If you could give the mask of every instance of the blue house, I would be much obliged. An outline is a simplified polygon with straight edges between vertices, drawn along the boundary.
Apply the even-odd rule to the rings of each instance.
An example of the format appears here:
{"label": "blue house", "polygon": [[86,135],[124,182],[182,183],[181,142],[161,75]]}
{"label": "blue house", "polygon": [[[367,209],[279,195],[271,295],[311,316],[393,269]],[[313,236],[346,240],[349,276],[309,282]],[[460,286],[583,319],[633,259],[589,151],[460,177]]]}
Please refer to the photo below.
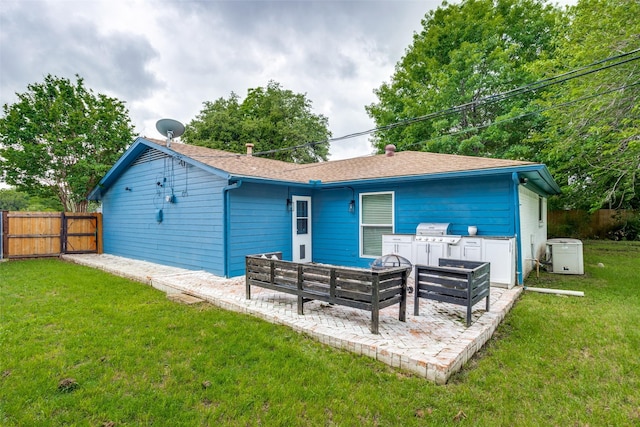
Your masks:
{"label": "blue house", "polygon": [[[373,260],[383,254],[383,235],[400,234],[411,240],[420,223],[449,223],[448,233],[467,238],[469,224],[477,227],[477,239],[498,239],[508,251],[493,260],[496,267],[507,265],[508,286],[522,282],[546,249],[546,198],[560,191],[546,167],[536,163],[409,151],[311,164],[295,164],[178,143],[138,138],[94,189],[88,198],[102,201],[104,253],[190,269],[207,271],[220,276],[230,277],[244,274],[245,255],[282,250],[284,259],[300,262],[312,262],[368,268]],[[461,249],[452,246],[446,256],[465,256]]]}

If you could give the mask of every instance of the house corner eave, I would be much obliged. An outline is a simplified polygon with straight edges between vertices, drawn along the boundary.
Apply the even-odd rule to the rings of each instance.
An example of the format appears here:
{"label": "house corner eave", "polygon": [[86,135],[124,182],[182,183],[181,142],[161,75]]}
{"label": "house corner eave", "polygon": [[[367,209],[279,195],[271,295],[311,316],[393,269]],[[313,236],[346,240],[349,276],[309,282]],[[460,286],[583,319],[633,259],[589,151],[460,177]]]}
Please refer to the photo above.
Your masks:
{"label": "house corner eave", "polygon": [[128,166],[138,157],[138,155],[148,147],[150,143],[142,137],[138,137],[130,147],[122,155],[88,195],[88,200],[100,200],[102,196],[111,186]]}
{"label": "house corner eave", "polygon": [[519,177],[523,179],[520,184],[540,195],[546,197],[561,194],[561,190],[560,188],[545,165],[541,164],[534,168],[525,170],[524,170],[519,173]]}

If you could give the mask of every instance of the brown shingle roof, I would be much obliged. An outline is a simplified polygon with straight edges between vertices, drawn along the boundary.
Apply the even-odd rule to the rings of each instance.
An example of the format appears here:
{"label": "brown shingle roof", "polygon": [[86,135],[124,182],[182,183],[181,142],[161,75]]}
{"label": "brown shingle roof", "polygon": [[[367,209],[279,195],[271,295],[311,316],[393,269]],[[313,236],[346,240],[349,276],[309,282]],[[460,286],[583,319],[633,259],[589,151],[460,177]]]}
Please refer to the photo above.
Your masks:
{"label": "brown shingle roof", "polygon": [[[242,176],[305,183],[318,180],[324,183],[371,179],[435,174],[466,171],[533,165],[536,163],[520,161],[411,151],[396,152],[394,156],[379,155],[307,164],[298,164],[238,154],[191,145],[173,142],[170,148],[178,153],[235,176]],[[164,141],[144,138],[164,146]]]}
{"label": "brown shingle roof", "polygon": [[[307,165],[304,172],[313,175],[313,179],[329,182],[409,176],[425,175],[473,170],[477,170],[529,165],[534,163],[528,162],[444,154],[409,151],[401,151],[389,157],[383,154],[379,155],[326,162],[317,164]],[[296,172],[301,173],[302,169]]]}

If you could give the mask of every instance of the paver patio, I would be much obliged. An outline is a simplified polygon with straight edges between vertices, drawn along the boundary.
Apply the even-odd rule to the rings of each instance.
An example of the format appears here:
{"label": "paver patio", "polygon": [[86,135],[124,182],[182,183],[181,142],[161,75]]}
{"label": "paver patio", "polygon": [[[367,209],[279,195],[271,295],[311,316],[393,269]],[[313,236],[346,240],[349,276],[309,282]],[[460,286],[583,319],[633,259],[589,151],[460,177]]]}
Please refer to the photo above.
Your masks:
{"label": "paver patio", "polygon": [[471,358],[490,338],[523,289],[519,285],[511,289],[491,288],[491,308],[489,312],[484,311],[484,300],[475,305],[470,328],[465,326],[466,307],[427,300],[420,300],[420,316],[413,316],[413,294],[408,296],[406,322],[400,322],[397,317],[398,306],[394,305],[380,311],[379,336],[369,332],[370,313],[366,311],[314,301],[305,304],[305,315],[297,315],[296,296],[252,286],[252,300],[245,299],[245,276],[226,279],[201,271],[194,271],[104,254],[84,254],[80,255],[63,255],[62,259],[101,270],[147,284],[168,294],[183,293],[203,299],[216,306],[229,310],[256,316],[273,323],[286,325],[299,332],[304,333],[328,345],[371,357],[395,367],[412,372],[438,384],[443,384]]}

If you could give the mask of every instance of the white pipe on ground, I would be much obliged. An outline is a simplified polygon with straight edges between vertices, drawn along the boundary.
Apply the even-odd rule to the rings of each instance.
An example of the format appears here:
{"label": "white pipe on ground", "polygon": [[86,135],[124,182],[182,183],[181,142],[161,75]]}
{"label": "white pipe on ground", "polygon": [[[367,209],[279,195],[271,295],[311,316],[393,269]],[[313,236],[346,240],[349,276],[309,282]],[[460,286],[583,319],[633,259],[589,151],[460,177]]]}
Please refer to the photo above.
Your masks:
{"label": "white pipe on ground", "polygon": [[584,292],[580,291],[576,291],[564,290],[545,288],[531,287],[525,287],[524,289],[528,291],[532,291],[542,293],[554,294],[565,295],[573,296],[584,297]]}

